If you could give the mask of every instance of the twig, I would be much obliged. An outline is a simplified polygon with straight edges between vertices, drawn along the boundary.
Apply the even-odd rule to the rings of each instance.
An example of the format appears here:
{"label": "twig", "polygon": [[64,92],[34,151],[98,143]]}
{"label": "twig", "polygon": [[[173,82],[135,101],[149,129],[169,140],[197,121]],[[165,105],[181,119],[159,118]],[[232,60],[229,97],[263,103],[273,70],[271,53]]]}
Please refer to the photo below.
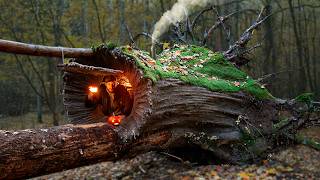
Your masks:
{"label": "twig", "polygon": [[72,63],[64,64],[60,64],[57,66],[63,70],[63,71],[67,72],[84,74],[99,75],[103,76],[108,75],[115,75],[113,76],[121,75],[123,72],[124,71],[111,69],[101,67],[97,67],[93,66],[85,65],[74,62],[70,62]]}
{"label": "twig", "polygon": [[128,25],[124,22],[125,27],[127,32],[129,36],[129,38],[132,44],[135,44],[135,42],[131,32],[129,29]]}
{"label": "twig", "polygon": [[297,69],[292,69],[290,70],[285,70],[277,72],[264,75],[256,80],[258,81],[256,82],[262,82],[266,80],[267,79],[272,78],[279,74],[286,73],[284,72],[289,72],[299,70]]}
{"label": "twig", "polygon": [[34,92],[42,98],[44,98],[43,96],[37,89],[33,84],[30,78],[27,74],[23,67],[23,66],[20,60],[17,55],[14,55],[15,58],[22,74],[28,82],[30,86],[34,91]]}
{"label": "twig", "polygon": [[[31,56],[27,56],[28,61],[30,64],[33,70],[36,74],[37,75],[42,87],[45,98],[45,99],[49,99],[49,98],[45,84],[44,80],[41,75],[39,71],[37,70],[30,57]],[[48,100],[48,106],[52,105],[50,104]]]}
{"label": "twig", "polygon": [[155,41],[156,45],[161,46],[162,43],[161,43],[158,41],[152,38],[152,35],[146,32],[141,32],[143,33],[140,33],[133,37],[133,40],[136,42],[138,39],[139,38],[143,36],[151,39]]}
{"label": "twig", "polygon": [[[225,25],[224,20],[226,20],[223,16],[220,16],[220,15],[217,8],[215,8],[214,7],[213,12],[214,10],[217,16],[217,20],[220,21],[221,24],[224,30],[227,35],[226,38],[228,45],[229,47],[230,45],[230,29],[227,30],[226,26]],[[231,13],[231,15],[235,14],[236,12],[235,13]],[[227,20],[228,19],[230,16],[227,16]]]}
{"label": "twig", "polygon": [[138,166],[141,171],[145,174],[146,172],[142,167],[140,164],[139,166]]}
{"label": "twig", "polygon": [[[242,11],[236,11],[238,12],[234,12],[225,16],[219,16],[218,11],[217,13],[217,17],[218,15],[216,23],[212,26],[211,27],[208,31],[209,32],[205,33],[203,40],[202,45],[205,45],[206,44],[208,39],[213,31],[219,27],[220,25],[224,26],[224,22],[230,18],[232,16]],[[229,42],[230,41],[230,37],[227,37],[227,41]]]}
{"label": "twig", "polygon": [[244,50],[247,43],[251,40],[253,33],[253,31],[259,27],[270,15],[263,17],[263,13],[265,12],[266,8],[265,6],[264,8],[262,8],[255,22],[248,28],[244,31],[244,32],[240,37],[238,41],[236,41],[234,45],[230,46],[228,50],[223,53],[226,58],[230,61],[234,63],[238,66],[241,66],[247,64],[249,61],[245,58],[241,56],[245,53],[242,52],[246,52],[249,50]]}
{"label": "twig", "polygon": [[192,22],[191,27],[192,31],[193,30],[198,20],[204,13],[212,10],[214,8],[212,6],[199,12],[196,16]]}
{"label": "twig", "polygon": [[166,152],[160,152],[161,154],[166,155],[179,161],[183,164],[189,166],[190,168],[190,164],[186,162],[181,158],[177,156],[170,154]]}

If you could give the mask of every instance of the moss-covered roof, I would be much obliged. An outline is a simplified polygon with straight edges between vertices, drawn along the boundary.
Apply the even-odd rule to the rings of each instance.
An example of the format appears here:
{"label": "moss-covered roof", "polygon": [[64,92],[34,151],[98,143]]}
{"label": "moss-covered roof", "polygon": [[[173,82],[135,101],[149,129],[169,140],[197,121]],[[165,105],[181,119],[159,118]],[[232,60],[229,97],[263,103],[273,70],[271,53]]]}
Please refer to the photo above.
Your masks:
{"label": "moss-covered roof", "polygon": [[258,83],[244,72],[234,66],[234,65],[227,61],[221,53],[216,53],[206,48],[192,45],[175,45],[173,48],[165,50],[158,56],[157,61],[151,58],[148,52],[135,49],[128,46],[121,47],[122,52],[134,58],[137,64],[144,72],[145,76],[155,82],[160,79],[169,78],[176,78],[193,85],[204,87],[212,91],[223,92],[235,92],[244,91],[254,96],[259,99],[269,99],[273,97],[266,88]]}

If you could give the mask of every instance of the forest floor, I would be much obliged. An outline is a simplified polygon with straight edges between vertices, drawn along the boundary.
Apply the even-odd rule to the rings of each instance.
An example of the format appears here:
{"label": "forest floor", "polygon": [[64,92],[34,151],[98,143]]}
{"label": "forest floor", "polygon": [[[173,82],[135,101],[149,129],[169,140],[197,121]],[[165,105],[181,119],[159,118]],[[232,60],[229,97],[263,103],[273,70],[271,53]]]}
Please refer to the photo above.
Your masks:
{"label": "forest floor", "polygon": [[[83,167],[34,178],[34,180],[51,179],[136,179],[181,179],[185,180],[192,179],[262,179],[320,179],[320,151],[311,148],[303,145],[291,145],[277,152],[269,154],[267,159],[258,162],[253,164],[239,165],[220,164],[218,165],[198,165],[185,161],[181,161],[167,154],[156,152],[149,152],[132,158],[114,162],[105,162]],[[304,134],[315,139],[320,140],[320,128],[311,128],[304,130]]]}
{"label": "forest floor", "polygon": [[[3,130],[11,130],[28,129],[41,128],[45,128],[52,127],[53,125],[53,123],[52,114],[48,113],[43,113],[42,118],[43,123],[39,123],[37,120],[37,113],[35,112],[31,112],[18,116],[6,116],[0,117],[0,129]],[[59,123],[61,125],[69,123],[65,120],[65,118],[59,118],[61,119]]]}

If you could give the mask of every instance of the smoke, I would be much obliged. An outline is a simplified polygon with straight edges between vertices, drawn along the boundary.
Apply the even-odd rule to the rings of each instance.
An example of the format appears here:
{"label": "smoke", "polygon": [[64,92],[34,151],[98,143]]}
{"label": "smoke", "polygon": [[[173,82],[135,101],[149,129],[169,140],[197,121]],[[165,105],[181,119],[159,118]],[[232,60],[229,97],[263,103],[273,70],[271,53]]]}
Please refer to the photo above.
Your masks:
{"label": "smoke", "polygon": [[169,11],[165,12],[157,23],[155,24],[153,33],[152,34],[152,47],[156,43],[163,34],[169,30],[170,25],[175,24],[184,20],[188,17],[189,14],[193,12],[195,8],[199,7],[202,8],[208,6],[208,5],[213,3],[213,1],[218,1],[216,0],[178,0]]}

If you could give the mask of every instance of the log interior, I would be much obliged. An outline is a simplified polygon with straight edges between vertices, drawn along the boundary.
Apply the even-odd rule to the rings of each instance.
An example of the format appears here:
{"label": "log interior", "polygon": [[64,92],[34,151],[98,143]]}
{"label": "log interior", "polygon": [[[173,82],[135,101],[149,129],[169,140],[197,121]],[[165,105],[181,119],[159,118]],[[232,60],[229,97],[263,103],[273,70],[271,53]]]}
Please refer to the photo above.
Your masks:
{"label": "log interior", "polygon": [[96,68],[92,68],[93,73],[89,73],[86,71],[72,71],[65,68],[64,79],[64,102],[68,118],[73,124],[83,124],[101,122],[107,121],[108,117],[99,107],[90,107],[86,106],[86,98],[88,94],[88,87],[93,85],[98,86],[103,81],[104,77],[110,74],[107,72],[93,72],[98,68],[107,68],[118,72],[119,71],[124,72],[121,74],[116,74],[117,78],[123,78],[128,79],[132,87],[129,91],[133,98],[131,114],[127,114],[118,127],[112,126],[116,130],[122,132],[123,136],[127,136],[127,134],[139,134],[138,130],[142,125],[147,115],[150,108],[150,95],[151,83],[149,79],[144,79],[141,71],[136,67],[135,62],[132,58],[123,54],[117,49],[112,50],[106,49],[99,49],[93,57],[74,59],[73,62],[86,66],[91,66]]}

